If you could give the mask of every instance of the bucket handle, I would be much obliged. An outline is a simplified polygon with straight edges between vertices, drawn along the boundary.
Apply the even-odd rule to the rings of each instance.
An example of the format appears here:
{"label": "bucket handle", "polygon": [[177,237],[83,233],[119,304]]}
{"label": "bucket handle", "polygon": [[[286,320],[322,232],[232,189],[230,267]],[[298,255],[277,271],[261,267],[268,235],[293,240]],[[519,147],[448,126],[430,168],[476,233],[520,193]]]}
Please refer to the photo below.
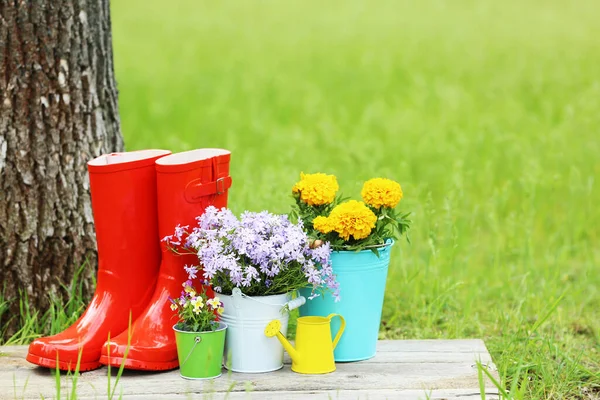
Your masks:
{"label": "bucket handle", "polygon": [[192,348],[186,357],[182,364],[183,367],[193,352],[197,344],[198,344],[202,341],[202,337],[200,336],[196,336],[194,339],[194,344],[192,347]]}
{"label": "bucket handle", "polygon": [[298,296],[298,297],[292,300],[287,302],[285,305],[288,311],[298,308],[306,303],[306,298],[303,296]]}
{"label": "bucket handle", "polygon": [[345,320],[340,314],[336,314],[334,313],[329,315],[326,317],[331,323],[331,319],[336,316],[340,318],[341,324],[341,325],[338,331],[334,340],[333,341],[333,350],[336,347],[344,331],[346,324]]}

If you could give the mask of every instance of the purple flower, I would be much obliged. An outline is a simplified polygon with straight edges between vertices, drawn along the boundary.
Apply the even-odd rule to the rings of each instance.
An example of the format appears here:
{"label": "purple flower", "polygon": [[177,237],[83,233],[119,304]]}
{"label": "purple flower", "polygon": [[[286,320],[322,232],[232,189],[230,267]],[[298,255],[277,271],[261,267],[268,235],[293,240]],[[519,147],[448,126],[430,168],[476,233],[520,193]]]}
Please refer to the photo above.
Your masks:
{"label": "purple flower", "polygon": [[195,266],[190,266],[186,265],[185,264],[184,269],[188,275],[188,279],[191,280],[196,278],[197,276],[198,268]]}
{"label": "purple flower", "polygon": [[182,237],[186,232],[186,229],[190,226],[183,226],[183,227],[178,224],[175,229],[175,231],[174,236],[178,239],[176,240],[181,241]]}
{"label": "purple flower", "polygon": [[317,286],[322,284],[323,283],[324,283],[319,270],[313,267],[309,267],[305,272],[305,275],[309,281],[307,282]]}
{"label": "purple flower", "polygon": [[[309,241],[301,221],[295,224],[284,215],[275,215],[266,211],[258,212],[244,212],[239,219],[228,209],[209,206],[202,215],[196,218],[198,224],[192,228],[177,226],[174,235],[164,239],[172,244],[174,238],[179,242],[185,243],[185,247],[196,254],[203,269],[203,278],[215,286],[214,290],[219,293],[224,287],[228,292],[234,287],[254,288],[254,293],[261,293],[256,288],[268,289],[276,284],[286,290],[285,283],[292,282],[288,290],[293,290],[310,283],[313,288],[313,293],[324,286],[339,297],[339,289],[330,265],[331,246],[327,243],[315,249],[310,249]],[[186,266],[185,269],[190,279],[196,279],[199,268],[194,266]]]}
{"label": "purple flower", "polygon": [[322,265],[328,265],[329,263],[331,251],[330,244],[329,242],[325,242],[320,246],[316,248],[311,250],[311,254],[313,258],[318,263]]}

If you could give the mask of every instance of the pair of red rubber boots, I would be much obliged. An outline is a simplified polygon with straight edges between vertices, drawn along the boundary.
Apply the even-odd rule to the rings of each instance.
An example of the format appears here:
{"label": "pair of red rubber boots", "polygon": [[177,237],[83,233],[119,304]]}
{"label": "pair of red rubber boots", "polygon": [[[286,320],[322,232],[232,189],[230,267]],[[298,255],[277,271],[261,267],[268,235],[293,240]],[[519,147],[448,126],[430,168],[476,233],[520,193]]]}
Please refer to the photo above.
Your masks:
{"label": "pair of red rubber boots", "polygon": [[173,253],[160,241],[164,236],[172,235],[177,225],[195,225],[195,219],[210,205],[220,208],[227,206],[227,192],[232,182],[229,174],[230,152],[222,149],[201,149],[175,154],[165,150],[147,150],[103,155],[88,162],[92,205],[98,249],[98,267],[97,288],[90,304],[84,313],[75,323],[60,334],[35,340],[30,344],[27,360],[37,365],[74,371],[81,351],[79,371],[87,371],[106,365],[120,366],[125,358],[125,368],[143,370],[167,370],[178,367],[176,345],[172,328],[178,319],[169,306],[168,297],[178,297],[187,278],[183,265],[197,265],[199,260],[194,255],[180,256]]}

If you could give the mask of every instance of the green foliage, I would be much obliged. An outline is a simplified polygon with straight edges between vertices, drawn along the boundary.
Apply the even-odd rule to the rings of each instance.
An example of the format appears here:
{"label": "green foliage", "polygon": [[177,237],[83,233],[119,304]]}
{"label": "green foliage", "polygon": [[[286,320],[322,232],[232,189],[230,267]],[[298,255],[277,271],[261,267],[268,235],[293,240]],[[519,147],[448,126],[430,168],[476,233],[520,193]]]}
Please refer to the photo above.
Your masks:
{"label": "green foliage", "polygon": [[[253,281],[249,286],[245,286],[241,288],[244,294],[248,296],[266,296],[283,294],[295,291],[308,286],[307,279],[300,264],[296,262],[291,262],[275,277],[269,277],[264,273],[259,271],[262,282]],[[222,288],[222,293],[230,296],[235,286],[229,278],[224,272],[220,271],[215,274],[211,282]],[[263,283],[267,280],[273,283],[268,287]],[[249,263],[245,265],[253,265]]]}
{"label": "green foliage", "polygon": [[[8,307],[11,300],[19,302],[19,314],[11,317],[18,318],[20,329],[3,343],[6,345],[12,345],[27,344],[37,337],[56,334],[60,332],[70,325],[75,322],[80,315],[85,309],[85,297],[83,291],[83,281],[80,276],[86,268],[90,268],[89,264],[84,263],[76,272],[72,281],[69,285],[61,284],[61,286],[67,294],[66,298],[54,295],[50,295],[50,305],[47,311],[41,315],[32,305],[29,301],[27,293],[21,291],[18,299],[8,299],[4,297],[3,293],[0,293],[0,316],[9,311]],[[0,344],[2,344],[1,340],[4,336],[4,328],[0,328]]]}
{"label": "green foliage", "polygon": [[410,216],[410,212],[402,213],[393,208],[383,207],[377,209],[370,207],[377,217],[376,225],[372,234],[376,238],[376,243],[381,243],[382,240],[386,240],[392,238],[397,241],[404,235],[406,235],[407,241],[410,242],[408,234],[411,222],[408,218]]}

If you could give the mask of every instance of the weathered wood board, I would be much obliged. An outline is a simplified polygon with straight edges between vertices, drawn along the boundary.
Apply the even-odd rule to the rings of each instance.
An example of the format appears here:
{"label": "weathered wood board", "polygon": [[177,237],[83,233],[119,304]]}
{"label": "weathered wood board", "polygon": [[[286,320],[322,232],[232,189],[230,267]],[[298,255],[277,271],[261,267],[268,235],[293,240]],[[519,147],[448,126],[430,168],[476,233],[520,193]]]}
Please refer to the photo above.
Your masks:
{"label": "weathered wood board", "polygon": [[[115,399],[122,393],[124,399],[139,399],[160,400],[206,398],[213,399],[303,399],[307,398],[326,399],[481,399],[476,362],[480,361],[496,374],[495,367],[483,341],[475,339],[463,340],[411,340],[379,341],[376,357],[362,362],[337,364],[337,371],[324,375],[300,375],[291,371],[288,357],[282,370],[265,374],[243,374],[223,372],[221,377],[211,381],[194,381],[181,378],[178,370],[157,373],[126,371],[119,381]],[[34,366],[25,361],[27,347],[23,346],[0,347],[0,399],[47,399],[56,398],[56,385],[54,371]],[[83,373],[78,377],[77,389],[78,399],[107,399],[107,368]],[[61,397],[65,398],[72,385],[72,376],[61,375]],[[486,399],[498,399],[497,391],[491,383],[486,382]],[[114,386],[115,374],[111,378]]]}

